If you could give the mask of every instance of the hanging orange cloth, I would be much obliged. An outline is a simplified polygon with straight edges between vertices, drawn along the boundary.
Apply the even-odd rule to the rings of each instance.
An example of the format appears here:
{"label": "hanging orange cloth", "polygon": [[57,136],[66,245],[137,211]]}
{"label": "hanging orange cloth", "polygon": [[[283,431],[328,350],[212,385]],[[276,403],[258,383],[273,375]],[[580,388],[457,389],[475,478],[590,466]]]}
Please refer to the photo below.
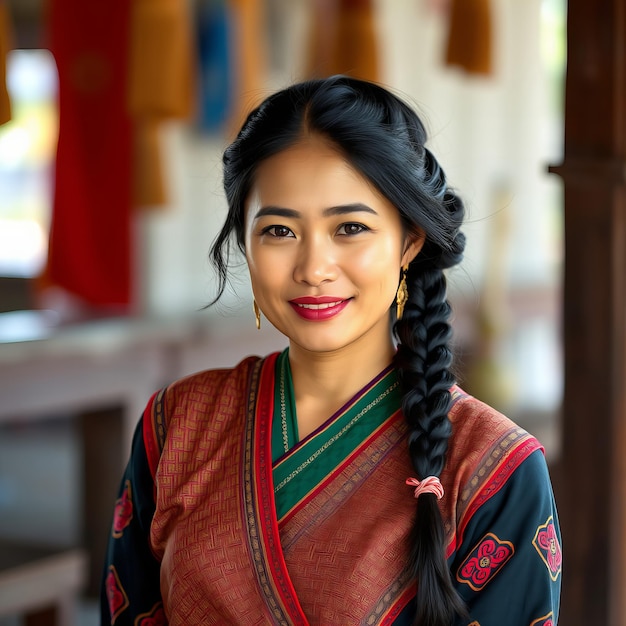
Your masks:
{"label": "hanging orange cloth", "polygon": [[480,74],[487,75],[492,72],[492,22],[490,0],[451,0],[446,57],[446,64],[459,66],[470,74]]}
{"label": "hanging orange cloth", "polygon": [[266,36],[266,8],[264,0],[229,0],[230,12],[232,17],[233,97],[233,109],[227,126],[231,135],[236,133],[250,111],[268,94],[264,91],[267,83],[268,65],[268,56]]}
{"label": "hanging orange cloth", "polygon": [[11,107],[9,95],[6,82],[6,62],[9,50],[12,48],[12,32],[11,23],[8,6],[4,0],[0,0],[0,125],[8,122],[11,118]]}
{"label": "hanging orange cloth", "polygon": [[376,30],[375,11],[371,0],[315,0],[313,6],[312,24],[310,32],[308,61],[306,71],[307,77],[322,77],[338,74],[346,74],[367,80],[377,81],[379,77],[379,48]]}
{"label": "hanging orange cloth", "polygon": [[162,120],[175,118],[182,119],[190,117],[194,110],[196,69],[194,59],[191,22],[187,3],[179,0],[133,0],[131,4],[128,88],[128,107],[134,122],[134,202],[136,206],[151,207],[166,203],[166,192],[162,174],[159,129]]}

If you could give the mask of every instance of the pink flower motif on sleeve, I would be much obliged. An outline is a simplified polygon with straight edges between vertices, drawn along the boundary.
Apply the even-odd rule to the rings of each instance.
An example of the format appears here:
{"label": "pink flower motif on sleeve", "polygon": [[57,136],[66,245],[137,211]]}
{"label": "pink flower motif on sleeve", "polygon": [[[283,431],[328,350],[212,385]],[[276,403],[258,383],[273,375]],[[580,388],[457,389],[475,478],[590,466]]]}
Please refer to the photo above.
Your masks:
{"label": "pink flower motif on sleeve", "polygon": [[561,571],[562,559],[561,547],[552,516],[550,516],[546,522],[537,529],[533,542],[534,546],[549,570],[550,575],[553,581],[556,581]]}
{"label": "pink flower motif on sleeve", "polygon": [[125,591],[120,581],[116,570],[114,566],[110,566],[106,578],[105,586],[111,620],[111,624],[115,624],[115,622],[119,616],[129,605],[129,601]]}
{"label": "pink flower motif on sleeve", "polygon": [[457,580],[468,585],[475,591],[480,591],[502,568],[514,553],[514,545],[510,542],[500,540],[494,533],[487,533],[472,551],[458,569],[457,574]]}
{"label": "pink flower motif on sleeve", "polygon": [[122,495],[116,502],[114,511],[114,515],[112,533],[114,538],[120,538],[123,534],[124,529],[129,525],[133,517],[133,505],[131,493],[131,485],[129,480],[126,480]]}
{"label": "pink flower motif on sleeve", "polygon": [[549,614],[543,617],[537,619],[532,622],[529,626],[555,626],[553,619],[553,615],[551,611]]}
{"label": "pink flower motif on sleeve", "polygon": [[166,626],[167,622],[162,602],[158,602],[149,613],[145,613],[138,616],[135,621],[135,626]]}

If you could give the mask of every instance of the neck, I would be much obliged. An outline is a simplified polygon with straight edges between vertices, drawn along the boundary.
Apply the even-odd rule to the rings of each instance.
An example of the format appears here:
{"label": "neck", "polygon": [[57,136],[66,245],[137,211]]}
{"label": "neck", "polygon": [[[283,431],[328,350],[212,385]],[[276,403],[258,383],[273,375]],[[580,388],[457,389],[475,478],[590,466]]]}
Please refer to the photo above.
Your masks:
{"label": "neck", "polygon": [[[297,345],[290,344],[289,356],[292,373],[300,438],[304,437],[317,428],[387,366],[391,363],[395,349],[390,337],[388,342],[382,345],[378,342],[361,342],[337,351],[320,353],[308,351]],[[376,344],[373,350],[372,343]]]}

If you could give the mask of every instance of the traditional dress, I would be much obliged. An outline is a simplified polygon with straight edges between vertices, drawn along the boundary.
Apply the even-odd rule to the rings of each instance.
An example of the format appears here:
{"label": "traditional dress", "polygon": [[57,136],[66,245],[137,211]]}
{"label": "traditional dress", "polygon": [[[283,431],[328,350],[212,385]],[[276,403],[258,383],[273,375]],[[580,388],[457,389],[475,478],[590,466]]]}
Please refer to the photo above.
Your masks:
{"label": "traditional dress", "polygon": [[[119,625],[270,624],[410,624],[415,602],[415,584],[404,572],[408,535],[415,512],[415,499],[405,480],[414,474],[408,459],[405,424],[400,408],[401,395],[395,370],[389,366],[312,434],[298,442],[294,397],[287,351],[261,359],[251,356],[233,369],[207,371],[182,379],[153,396],[142,416],[116,506],[103,582],[102,623]],[[558,617],[561,564],[560,532],[543,450],[537,440],[497,412],[454,387],[450,416],[453,430],[442,480],[446,495],[440,502],[446,533],[448,564],[456,586],[471,616],[456,623],[465,626],[552,626]]]}

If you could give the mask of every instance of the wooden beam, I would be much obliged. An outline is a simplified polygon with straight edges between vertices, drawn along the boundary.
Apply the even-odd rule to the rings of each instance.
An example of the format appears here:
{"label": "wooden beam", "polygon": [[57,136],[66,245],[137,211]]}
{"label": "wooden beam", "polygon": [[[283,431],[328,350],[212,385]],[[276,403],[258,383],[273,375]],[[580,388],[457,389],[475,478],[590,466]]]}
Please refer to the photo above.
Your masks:
{"label": "wooden beam", "polygon": [[626,95],[626,63],[624,48],[626,40],[626,0],[568,0],[568,62],[566,84],[565,151],[563,164],[550,170],[563,177],[565,213],[565,259],[563,317],[565,382],[563,408],[563,449],[556,486],[564,543],[564,568],[561,622],[570,626],[594,624],[626,625],[626,480]]}

